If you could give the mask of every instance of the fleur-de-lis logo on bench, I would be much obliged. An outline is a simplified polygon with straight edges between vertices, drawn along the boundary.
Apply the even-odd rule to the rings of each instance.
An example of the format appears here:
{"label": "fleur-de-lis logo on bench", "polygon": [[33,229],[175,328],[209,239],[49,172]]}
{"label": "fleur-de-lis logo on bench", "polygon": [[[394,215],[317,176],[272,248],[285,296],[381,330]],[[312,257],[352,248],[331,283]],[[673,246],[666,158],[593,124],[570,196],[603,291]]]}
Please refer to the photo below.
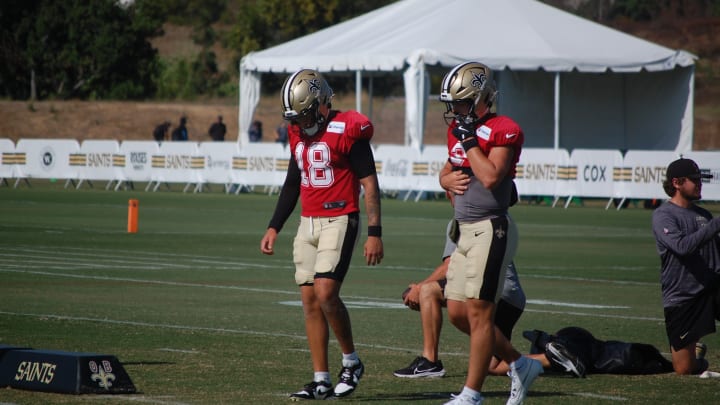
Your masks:
{"label": "fleur-de-lis logo on bench", "polygon": [[100,368],[94,361],[90,361],[89,366],[92,373],[90,377],[92,381],[98,382],[98,386],[107,390],[108,390],[113,386],[112,382],[116,380],[116,376],[112,372],[112,368],[109,362],[103,360],[103,364]]}

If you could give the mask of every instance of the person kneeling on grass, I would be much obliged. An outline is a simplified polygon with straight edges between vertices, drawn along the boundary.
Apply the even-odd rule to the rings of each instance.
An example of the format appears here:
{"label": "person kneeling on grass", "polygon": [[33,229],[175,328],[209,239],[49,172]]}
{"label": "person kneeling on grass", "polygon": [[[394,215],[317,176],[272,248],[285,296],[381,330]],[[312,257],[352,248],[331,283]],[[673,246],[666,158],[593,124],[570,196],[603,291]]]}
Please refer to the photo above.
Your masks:
{"label": "person kneeling on grass", "polygon": [[[395,376],[401,378],[419,378],[442,377],[446,374],[443,364],[439,357],[439,340],[443,322],[442,307],[447,305],[444,296],[445,278],[450,258],[448,252],[454,251],[455,245],[448,237],[442,263],[423,281],[411,284],[403,294],[404,304],[410,308],[420,312],[423,336],[423,346],[422,355],[417,357],[406,367],[393,371]],[[496,343],[512,346],[510,342],[513,328],[523,312],[526,299],[518,278],[514,263],[510,263],[507,269],[504,289],[499,302],[495,319]],[[577,357],[567,351],[560,342],[555,342],[549,354],[541,353],[527,355],[531,359],[539,361],[544,369],[557,369],[561,367],[577,377],[584,377],[585,373],[583,364],[578,362]],[[490,374],[498,376],[507,375],[510,370],[508,363],[493,356],[489,370]]]}
{"label": "person kneeling on grass", "polygon": [[703,180],[713,178],[712,174],[701,171],[694,160],[681,158],[669,164],[663,184],[664,191],[670,198],[654,210],[652,218],[652,229],[661,263],[660,276],[666,331],[670,345],[673,366],[676,374],[700,374],[708,369],[707,360],[698,358],[696,351],[697,345],[701,338],[716,331],[715,321],[720,319],[720,218],[714,218],[709,211],[694,203],[701,199]]}
{"label": "person kneeling on grass", "polygon": [[[530,353],[525,355],[540,362],[546,372],[562,373],[583,379],[588,374],[607,374],[638,375],[668,373],[673,371],[673,365],[654,346],[643,343],[632,343],[616,340],[600,340],[593,336],[591,332],[581,327],[572,326],[563,328],[552,334],[540,330],[524,331],[523,336],[530,341]],[[402,378],[420,378],[443,377],[447,372],[438,356],[439,338],[442,326],[442,307],[446,304],[443,296],[444,278],[449,258],[445,258],[442,264],[437,267],[434,272],[421,282],[412,284],[403,294],[403,301],[409,308],[420,312],[423,334],[423,352],[409,366],[395,371],[394,376]],[[504,291],[498,309],[499,317],[496,317],[496,329],[503,338],[509,339],[512,329],[522,312],[522,308],[510,303],[518,292]],[[510,369],[507,363],[493,357],[490,368],[490,374],[498,376],[506,375]],[[511,283],[522,297],[523,305],[525,300],[518,282],[514,265],[508,267],[507,283]],[[695,350],[696,356],[700,361],[704,360],[707,348],[704,343],[697,343]]]}

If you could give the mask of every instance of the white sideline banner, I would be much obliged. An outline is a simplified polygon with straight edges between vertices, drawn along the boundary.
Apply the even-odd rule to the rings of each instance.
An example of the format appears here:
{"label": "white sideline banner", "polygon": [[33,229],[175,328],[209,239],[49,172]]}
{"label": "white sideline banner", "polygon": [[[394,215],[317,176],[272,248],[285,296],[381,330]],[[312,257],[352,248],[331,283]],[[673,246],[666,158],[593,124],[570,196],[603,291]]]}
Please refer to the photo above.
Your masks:
{"label": "white sideline banner", "polygon": [[666,168],[671,162],[679,158],[677,152],[669,151],[629,150],[625,155],[623,162],[623,167],[619,168],[614,175],[616,186],[615,196],[625,198],[654,199],[659,199],[668,198],[663,190],[662,183],[665,178]]}
{"label": "white sideline banner", "polygon": [[[176,142],[87,140],[81,143],[70,139],[20,139],[16,144],[9,138],[0,138],[0,180],[30,178],[78,180],[136,181],[152,183],[175,183],[196,184],[196,191],[201,189],[203,183],[252,186],[279,187],[283,184],[291,155],[288,147],[278,143],[251,143],[241,146],[234,142]],[[566,149],[526,148],[522,152],[517,168],[516,182],[521,196],[538,195],[561,197],[619,198],[626,199],[667,199],[662,187],[667,165],[679,157],[675,151],[630,150],[623,156],[619,150],[574,149],[571,155]],[[447,160],[446,145],[426,145],[422,151],[403,145],[381,144],[372,146],[381,191],[397,191],[418,192],[418,200],[423,192],[443,192],[437,176]],[[703,200],[720,201],[720,151],[691,151],[683,155],[697,162],[702,171],[713,174],[714,178],[703,182]]]}
{"label": "white sideline banner", "polygon": [[382,144],[377,146],[374,156],[379,185],[381,191],[398,191],[405,190],[412,191],[415,185],[412,178],[413,162],[421,162],[421,156],[419,151],[415,148],[409,146]]}
{"label": "white sideline banner", "polygon": [[120,155],[120,147],[119,142],[112,140],[86,140],[81,143],[80,152],[70,155],[70,164],[78,169],[79,174],[78,178],[81,182],[84,180],[102,180],[111,181],[123,179],[123,169],[125,162],[124,155]]}
{"label": "white sideline banner", "polygon": [[204,157],[199,155],[197,142],[175,142],[163,142],[160,144],[159,153],[152,156],[152,181],[159,183],[176,183],[197,184],[203,182],[202,176],[202,172],[204,168],[205,161]]}
{"label": "white sideline banner", "polygon": [[577,178],[576,169],[574,171],[569,165],[570,159],[568,151],[564,149],[540,148],[528,148],[522,150],[520,159],[517,165],[517,171],[515,180],[520,196],[531,195],[551,195],[557,197],[568,197],[568,188],[566,184],[560,184]]}
{"label": "white sideline banner", "polygon": [[159,145],[156,141],[123,141],[120,145],[120,149],[119,153],[125,158],[122,167],[123,178],[127,181],[140,182],[151,182],[153,177],[152,157],[160,154]]}
{"label": "white sideline banner", "polygon": [[79,153],[80,149],[79,143],[75,140],[39,139],[20,139],[15,147],[16,158],[24,160],[24,164],[20,164],[16,166],[18,170],[15,175],[18,177],[52,179],[63,179],[72,180],[77,179],[79,175],[79,171],[77,166],[71,166],[70,156]]}
{"label": "white sideline banner", "polygon": [[232,163],[233,183],[251,187],[256,186],[261,186],[280,187],[284,183],[285,177],[290,159],[290,152],[288,148],[279,143],[249,143],[238,148],[237,154],[232,157]]}
{"label": "white sideline banner", "polygon": [[239,147],[237,142],[201,142],[199,145],[199,154],[204,156],[205,162],[202,176],[205,182],[216,184],[223,184],[227,186],[234,183],[232,172],[233,156],[239,155]]}
{"label": "white sideline banner", "polygon": [[412,186],[415,191],[422,192],[442,192],[445,190],[440,186],[439,179],[440,172],[448,160],[448,150],[446,146],[442,145],[425,145],[422,150],[418,160],[413,161],[412,166]]}
{"label": "white sideline banner", "polygon": [[621,168],[623,165],[623,156],[619,150],[594,149],[574,149],[570,155],[570,172],[576,173],[576,179],[568,179],[567,184],[567,190],[569,196],[586,197],[602,197],[609,198],[615,196],[614,188],[615,184],[613,174],[616,168]]}
{"label": "white sideline banner", "polygon": [[702,186],[702,199],[710,201],[720,201],[720,151],[699,151],[695,152],[691,151],[684,154],[684,157],[694,160],[698,165],[702,172],[712,174],[714,178],[704,180]]}
{"label": "white sideline banner", "polygon": [[7,180],[5,179],[16,177],[14,173],[14,169],[17,164],[24,163],[24,161],[20,161],[16,158],[14,142],[10,139],[4,138],[0,138],[0,182]]}

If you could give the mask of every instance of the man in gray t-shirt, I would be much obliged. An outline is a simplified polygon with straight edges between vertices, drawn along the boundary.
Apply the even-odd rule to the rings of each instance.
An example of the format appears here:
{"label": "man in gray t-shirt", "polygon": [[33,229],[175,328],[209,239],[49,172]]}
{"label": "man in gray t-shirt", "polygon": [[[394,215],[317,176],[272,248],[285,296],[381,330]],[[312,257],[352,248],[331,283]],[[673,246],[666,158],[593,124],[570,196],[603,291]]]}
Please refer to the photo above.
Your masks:
{"label": "man in gray t-shirt", "polygon": [[661,262],[661,284],[666,330],[671,348],[673,366],[677,374],[699,374],[708,368],[707,362],[696,355],[696,348],[702,336],[716,332],[715,319],[720,320],[720,296],[718,292],[720,279],[720,218],[714,218],[710,212],[696,205],[694,201],[701,200],[702,180],[713,176],[702,172],[693,160],[680,158],[668,166],[662,188],[670,198],[654,211],[652,219],[652,228]]}

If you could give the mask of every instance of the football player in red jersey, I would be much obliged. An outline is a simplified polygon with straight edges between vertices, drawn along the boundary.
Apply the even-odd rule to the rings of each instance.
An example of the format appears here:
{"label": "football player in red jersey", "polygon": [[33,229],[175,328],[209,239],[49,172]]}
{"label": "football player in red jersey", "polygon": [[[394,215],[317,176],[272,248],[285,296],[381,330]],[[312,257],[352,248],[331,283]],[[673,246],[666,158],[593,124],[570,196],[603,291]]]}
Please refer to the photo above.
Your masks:
{"label": "football player in red jersey", "polygon": [[[306,332],[314,370],[314,379],[301,390],[290,395],[294,399],[324,399],[330,396],[345,397],[354,391],[364,371],[364,367],[355,350],[350,320],[347,309],[339,295],[340,288],[348,270],[353,249],[360,232],[359,207],[360,186],[364,189],[365,208],[368,224],[364,253],[368,265],[378,265],[383,257],[380,193],[372,150],[369,142],[373,134],[373,125],[367,117],[356,111],[339,112],[331,109],[332,90],[321,74],[313,70],[301,69],[287,78],[281,90],[283,116],[288,122],[288,139],[292,155],[287,174],[273,215],[260,246],[262,253],[272,255],[277,235],[294,209],[299,197],[301,204],[301,219],[293,245],[293,256],[296,268],[295,279],[301,290]],[[328,341],[331,328],[342,350],[342,363],[338,384],[332,388],[328,363]]]}
{"label": "football player in red jersey", "polygon": [[[451,256],[445,292],[449,318],[458,329],[470,331],[470,353],[467,377],[462,391],[447,404],[480,404],[483,400],[481,391],[493,353],[509,363],[512,386],[508,405],[522,404],[527,394],[528,387],[542,371],[542,365],[537,361],[522,356],[509,345],[496,344],[494,325],[496,305],[503,289],[506,268],[513,261],[518,239],[517,228],[508,215],[508,209],[511,204],[513,182],[524,139],[520,126],[509,117],[496,115],[491,109],[497,93],[491,69],[485,65],[477,62],[467,62],[456,66],[445,75],[441,85],[440,98],[448,106],[444,116],[448,124],[447,141],[449,156],[448,161],[441,171],[441,185],[454,194],[454,213],[460,231],[456,249]],[[464,175],[469,176],[467,183],[446,180],[459,180]],[[461,189],[454,190],[447,184],[460,184]]]}

